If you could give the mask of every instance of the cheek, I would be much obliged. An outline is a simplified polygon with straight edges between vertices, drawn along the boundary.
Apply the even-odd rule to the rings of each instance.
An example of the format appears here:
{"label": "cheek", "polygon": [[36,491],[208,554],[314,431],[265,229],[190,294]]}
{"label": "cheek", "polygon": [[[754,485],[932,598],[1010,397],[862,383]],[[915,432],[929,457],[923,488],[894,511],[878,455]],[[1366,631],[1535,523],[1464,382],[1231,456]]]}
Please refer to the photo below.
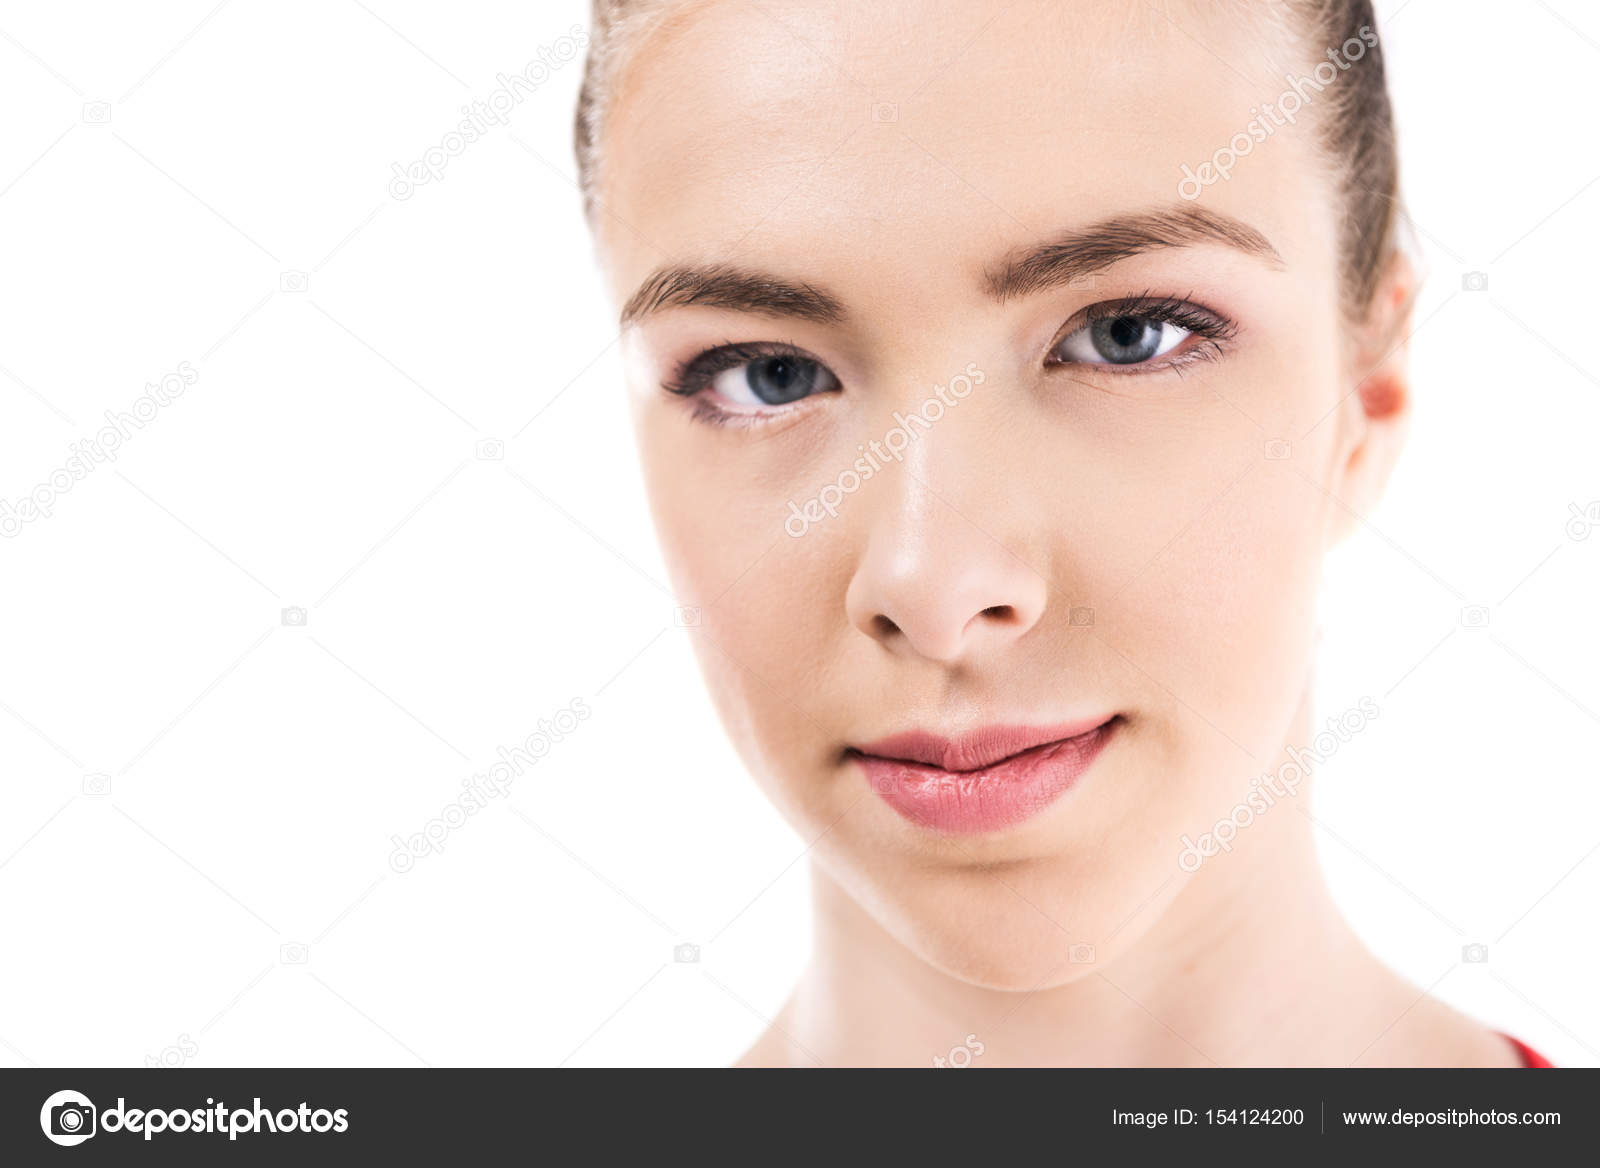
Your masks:
{"label": "cheek", "polygon": [[1177,702],[1212,723],[1213,729],[1196,724],[1213,738],[1218,730],[1259,757],[1276,749],[1307,685],[1314,647],[1316,601],[1328,500],[1282,462],[1262,460],[1187,528],[1123,595],[1118,617],[1132,657],[1140,661]]}
{"label": "cheek", "polygon": [[676,414],[670,406],[640,409],[634,421],[654,525],[676,595],[675,604],[695,610],[691,637],[710,695],[738,752],[765,787],[780,768],[793,771],[796,759],[823,761],[821,749],[832,738],[818,728],[833,724],[830,706],[843,679],[827,665],[847,627],[842,606],[849,561],[838,543],[813,533],[796,540],[784,530],[786,486],[762,480],[758,451],[717,449],[726,437]]}
{"label": "cheek", "polygon": [[1277,748],[1306,689],[1314,650],[1317,596],[1330,516],[1337,506],[1316,484],[1328,481],[1337,436],[1333,424],[1312,428],[1336,398],[1337,330],[1293,328],[1296,319],[1314,319],[1309,306],[1290,306],[1283,317],[1267,316],[1256,335],[1278,339],[1270,349],[1260,344],[1231,364],[1205,370],[1156,403],[1105,402],[1077,423],[1086,436],[1078,467],[1100,490],[1079,556],[1064,552],[1080,575],[1077,592],[1094,599],[1096,630],[1125,655],[1127,679],[1187,739],[1206,734],[1243,759],[1228,737],[1256,754]]}
{"label": "cheek", "polygon": [[772,485],[761,480],[758,457],[735,442],[722,442],[716,431],[691,419],[686,403],[660,400],[664,395],[635,387],[632,395],[635,433],[653,521],[680,605],[699,607],[702,617],[713,617],[741,580],[753,572],[783,533],[781,515],[774,507]]}

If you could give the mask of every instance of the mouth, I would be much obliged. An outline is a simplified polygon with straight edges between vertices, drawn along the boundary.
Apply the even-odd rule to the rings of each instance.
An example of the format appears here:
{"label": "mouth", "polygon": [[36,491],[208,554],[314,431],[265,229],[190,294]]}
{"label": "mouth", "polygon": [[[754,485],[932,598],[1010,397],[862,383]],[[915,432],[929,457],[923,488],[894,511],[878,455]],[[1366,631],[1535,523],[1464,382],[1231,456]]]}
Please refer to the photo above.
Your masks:
{"label": "mouth", "polygon": [[1120,714],[1048,727],[989,726],[953,739],[922,731],[909,732],[848,749],[845,755],[862,769],[871,788],[903,817],[925,828],[952,834],[973,834],[1006,828],[1039,814],[1070,788],[1091,766],[1122,721]]}

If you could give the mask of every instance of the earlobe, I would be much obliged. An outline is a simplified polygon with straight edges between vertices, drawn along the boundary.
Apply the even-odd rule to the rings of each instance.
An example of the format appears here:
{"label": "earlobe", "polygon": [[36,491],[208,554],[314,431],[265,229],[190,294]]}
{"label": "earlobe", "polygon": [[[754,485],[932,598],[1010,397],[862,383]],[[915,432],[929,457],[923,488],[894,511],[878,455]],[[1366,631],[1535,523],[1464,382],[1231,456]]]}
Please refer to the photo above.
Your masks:
{"label": "earlobe", "polygon": [[1410,409],[1410,389],[1404,368],[1394,368],[1387,362],[1358,385],[1358,395],[1362,414],[1371,422],[1380,423],[1397,420],[1403,421]]}

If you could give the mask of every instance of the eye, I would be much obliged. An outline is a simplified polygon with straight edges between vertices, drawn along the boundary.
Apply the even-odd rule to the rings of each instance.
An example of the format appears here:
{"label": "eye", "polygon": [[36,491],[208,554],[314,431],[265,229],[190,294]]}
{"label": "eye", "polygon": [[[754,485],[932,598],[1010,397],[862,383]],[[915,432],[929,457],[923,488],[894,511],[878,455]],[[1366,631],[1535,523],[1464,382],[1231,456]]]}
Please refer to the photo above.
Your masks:
{"label": "eye", "polygon": [[696,409],[722,415],[745,415],[768,414],[805,398],[841,389],[839,380],[827,366],[790,345],[728,344],[699,354],[680,368],[675,378],[663,387],[669,392],[683,397],[701,396]]}
{"label": "eye", "polygon": [[1141,368],[1160,369],[1221,354],[1223,342],[1233,336],[1234,326],[1228,319],[1192,303],[1179,300],[1141,297],[1130,300],[1108,302],[1091,306],[1067,325],[1050,349],[1046,364],[1094,366],[1138,372]]}
{"label": "eye", "polygon": [[754,407],[783,405],[804,398],[821,389],[837,388],[830,372],[818,362],[792,354],[779,354],[751,360],[720,373],[712,380],[711,387],[727,401],[740,405]]}
{"label": "eye", "polygon": [[1142,363],[1170,352],[1192,333],[1172,323],[1130,313],[1091,321],[1061,340],[1052,351],[1057,360],[1068,363],[1130,365]]}

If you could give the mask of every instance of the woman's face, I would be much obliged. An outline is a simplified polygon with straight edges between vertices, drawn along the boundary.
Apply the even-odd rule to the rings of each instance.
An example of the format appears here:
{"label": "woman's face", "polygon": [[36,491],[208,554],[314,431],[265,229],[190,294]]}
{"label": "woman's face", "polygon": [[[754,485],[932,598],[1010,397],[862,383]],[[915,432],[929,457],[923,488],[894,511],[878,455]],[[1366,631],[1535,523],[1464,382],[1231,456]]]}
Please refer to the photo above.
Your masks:
{"label": "woman's face", "polygon": [[1257,119],[1258,108],[1323,55],[1240,5],[1070,3],[861,5],[840,0],[682,3],[625,64],[602,141],[599,230],[623,328],[628,377],[654,518],[682,605],[699,609],[696,649],[724,723],[750,769],[832,878],[889,931],[938,967],[976,984],[1025,989],[1077,976],[1087,944],[1101,963],[1137,937],[1187,882],[1180,838],[1209,830],[1278,762],[1308,685],[1320,560],[1350,509],[1365,510],[1364,416],[1339,311],[1336,189],[1315,144],[1317,95],[1213,183],[1179,185]]}

